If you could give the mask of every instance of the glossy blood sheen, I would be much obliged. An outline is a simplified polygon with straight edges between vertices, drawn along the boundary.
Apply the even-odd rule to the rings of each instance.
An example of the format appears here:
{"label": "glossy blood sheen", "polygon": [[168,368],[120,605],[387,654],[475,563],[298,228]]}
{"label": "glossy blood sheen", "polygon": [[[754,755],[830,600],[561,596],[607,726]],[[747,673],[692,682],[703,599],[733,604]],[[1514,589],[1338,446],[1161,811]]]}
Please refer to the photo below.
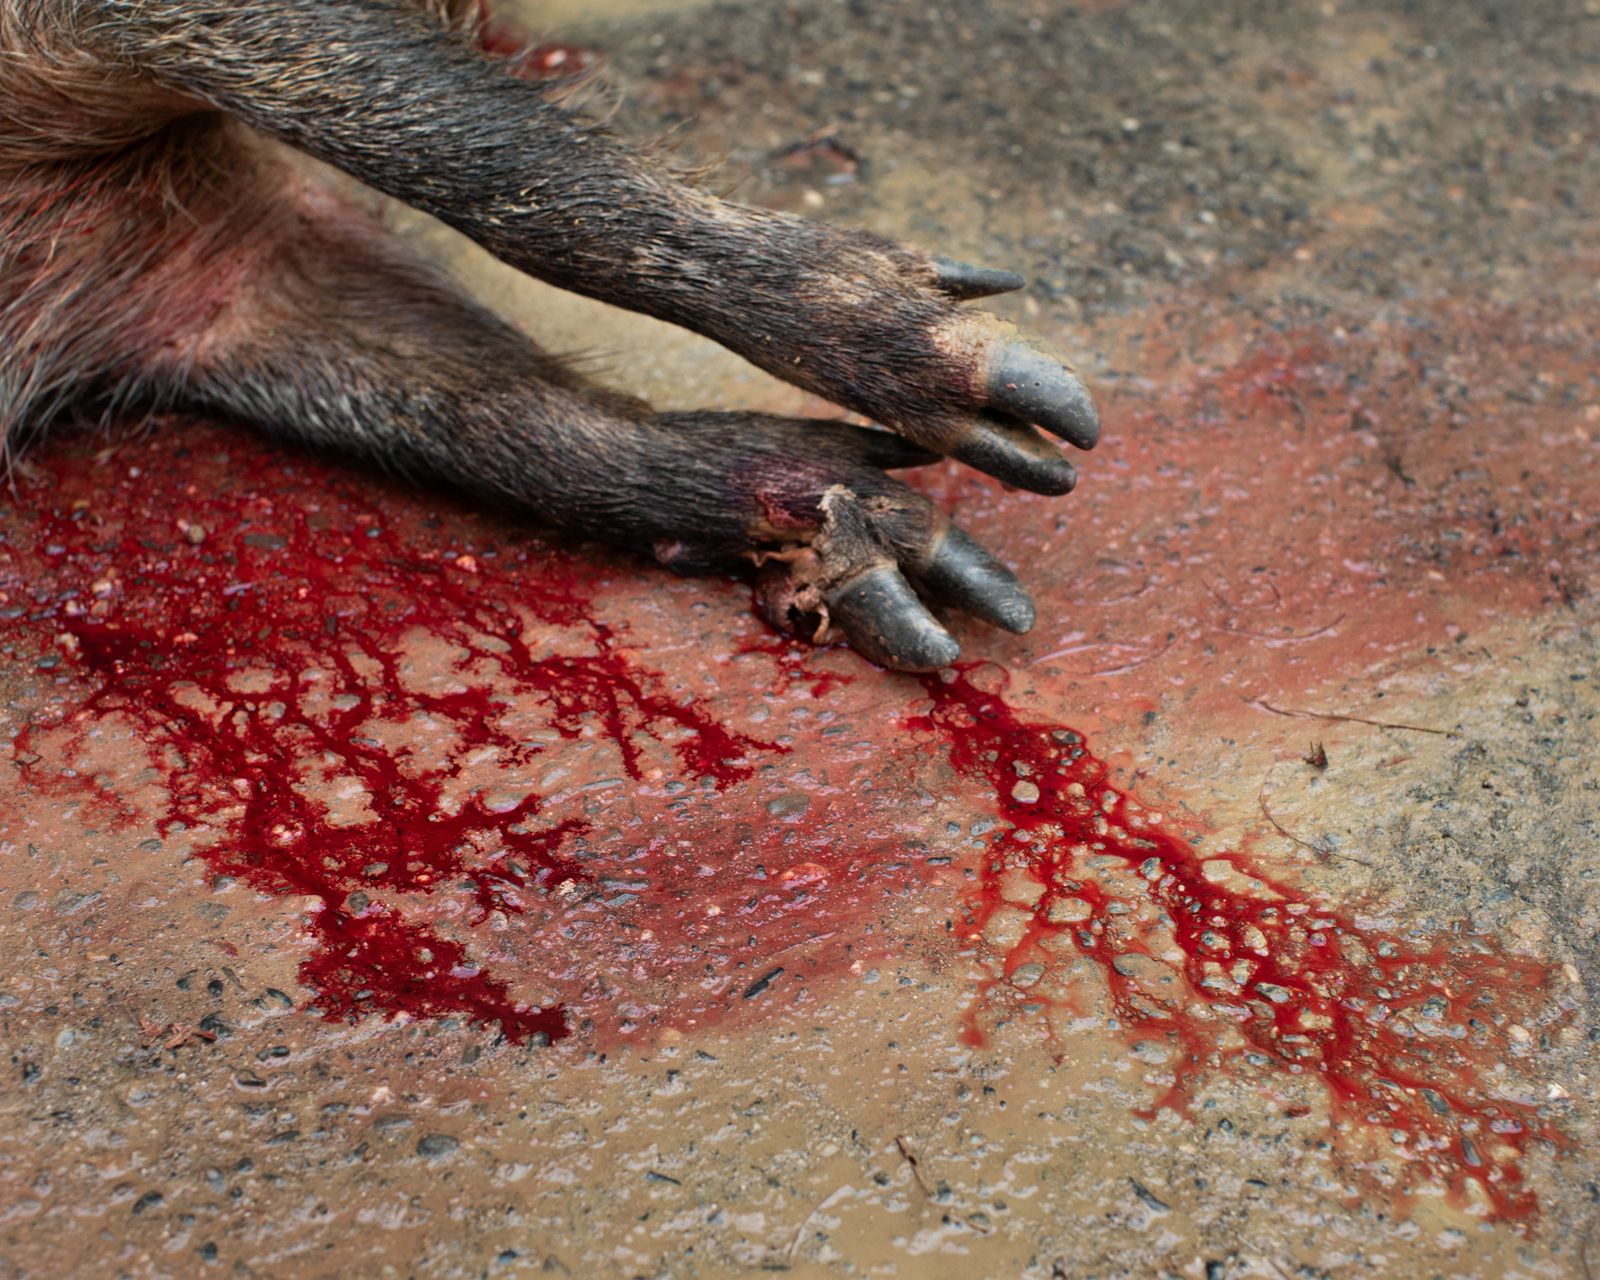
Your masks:
{"label": "glossy blood sheen", "polygon": [[1238,852],[1203,855],[1161,826],[1161,818],[1107,783],[1107,768],[1069,728],[1024,719],[993,690],[1001,677],[970,667],[923,681],[935,705],[912,724],[945,740],[957,772],[991,786],[1008,830],[997,837],[968,916],[969,938],[980,939],[1001,912],[1024,912],[1027,923],[967,1018],[965,1039],[983,1043],[982,1015],[1025,1000],[1040,1012],[1051,1000],[1035,988],[1066,956],[1087,956],[1105,977],[1117,1020],[1130,1038],[1167,1040],[1179,1062],[1151,1110],[1186,1104],[1201,1074],[1233,1056],[1322,1080],[1338,1117],[1391,1130],[1390,1159],[1410,1160],[1455,1190],[1475,1180],[1498,1218],[1527,1219],[1537,1208],[1517,1164],[1531,1138],[1560,1139],[1532,1107],[1488,1097],[1481,1070],[1509,1056],[1506,1009],[1542,995],[1550,977],[1547,965],[1505,954],[1491,939],[1463,935],[1423,944],[1377,933],[1273,880]]}
{"label": "glossy blood sheen", "polygon": [[[905,720],[906,735],[859,742],[874,786],[814,789],[803,823],[776,821],[754,773],[786,750],[731,729],[728,699],[701,700],[638,665],[632,644],[600,620],[596,562],[527,542],[506,542],[506,531],[226,431],[194,425],[125,444],[95,465],[55,446],[38,457],[10,543],[0,520],[0,606],[12,659],[40,652],[58,690],[54,714],[37,712],[14,746],[35,794],[97,786],[77,762],[104,723],[135,726],[161,779],[156,822],[223,875],[312,904],[301,978],[327,1017],[465,1014],[519,1039],[567,1035],[575,1015],[609,1037],[624,1026],[702,1028],[770,993],[774,972],[841,974],[885,945],[873,922],[912,893],[937,903],[962,872],[903,857],[927,820],[905,801],[920,743],[936,745],[972,786],[958,804],[1011,823],[977,867],[966,932],[975,941],[1007,912],[1026,917],[966,1019],[969,1043],[1017,1006],[1066,1007],[1079,995],[1052,987],[1069,958],[1087,958],[1101,974],[1128,1035],[1167,1040],[1178,1056],[1155,1106],[1184,1104],[1203,1076],[1237,1055],[1325,1082],[1340,1117],[1401,1136],[1387,1155],[1454,1186],[1475,1179],[1501,1217],[1532,1213],[1516,1164],[1531,1137],[1558,1137],[1531,1109],[1487,1098],[1480,1072],[1506,1056],[1507,1011],[1541,997],[1547,971],[1475,937],[1426,944],[1381,936],[1260,873],[1239,853],[1204,858],[1108,781],[1105,768],[1067,728],[1025,720],[1002,699],[993,669],[925,680],[933,709]],[[554,740],[590,743],[639,785],[578,810],[537,791],[494,802],[474,760],[525,774]],[[846,679],[771,638],[735,644],[741,679],[792,708],[847,695]],[[675,770],[717,797],[704,817],[686,818],[669,787],[650,781]],[[823,739],[812,768],[842,767],[849,739]],[[546,975],[557,998],[519,1001],[528,970]],[[98,791],[129,823],[141,818],[123,785]],[[471,937],[429,915],[455,894]],[[360,797],[354,821],[329,800],[346,791]],[[1251,879],[1244,887],[1207,876],[1221,866]],[[870,704],[909,684],[882,676]],[[893,810],[893,822],[862,815],[868,801]],[[1129,969],[1134,956],[1168,982]]]}
{"label": "glossy blood sheen", "polygon": [[[402,914],[404,897],[468,884],[479,924],[493,912],[520,914],[527,896],[594,878],[560,850],[588,826],[583,818],[543,823],[538,793],[496,807],[460,780],[473,753],[492,752],[502,765],[525,765],[545,748],[505,718],[519,699],[541,706],[544,727],[568,739],[598,732],[637,780],[643,740],[666,738],[685,773],[723,787],[752,773],[750,755],[778,750],[724,729],[693,702],[665,695],[585,610],[575,569],[562,553],[542,552],[544,573],[509,573],[491,558],[431,548],[388,527],[381,506],[330,492],[322,467],[298,468],[256,444],[222,458],[226,473],[171,490],[172,473],[193,464],[191,452],[145,440],[122,451],[146,464],[114,478],[54,457],[59,475],[34,536],[41,563],[0,572],[0,584],[38,603],[4,612],[52,638],[94,681],[66,718],[83,732],[108,715],[131,718],[169,777],[162,833],[221,830],[199,850],[215,870],[275,895],[306,895],[316,947],[299,974],[328,1016],[347,1017],[369,1010],[425,1016],[459,1013],[500,1025],[510,1039],[568,1034],[563,1009],[519,1005],[503,982],[468,960],[465,946]],[[413,670],[415,637],[448,649],[443,681],[419,681]],[[329,812],[329,783],[354,791],[365,806],[364,820],[346,824]],[[416,738],[445,739],[444,763],[423,768]],[[563,629],[575,629],[587,652],[548,651]],[[26,762],[33,729],[16,743]],[[398,729],[399,745],[376,735]]]}

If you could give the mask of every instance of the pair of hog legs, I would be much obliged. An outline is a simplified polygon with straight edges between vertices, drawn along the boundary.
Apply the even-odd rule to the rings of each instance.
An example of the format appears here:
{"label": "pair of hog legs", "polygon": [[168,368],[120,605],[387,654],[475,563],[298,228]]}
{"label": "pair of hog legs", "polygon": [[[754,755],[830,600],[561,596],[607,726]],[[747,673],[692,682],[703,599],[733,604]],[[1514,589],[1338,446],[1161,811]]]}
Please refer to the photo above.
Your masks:
{"label": "pair of hog legs", "polygon": [[[215,413],[472,492],[575,534],[647,549],[682,572],[754,559],[764,563],[763,604],[778,623],[812,630],[831,620],[865,655],[892,667],[933,670],[957,657],[957,645],[926,605],[949,605],[1016,632],[1032,626],[1033,604],[1012,573],[887,471],[946,455],[1036,493],[1065,494],[1076,473],[1038,427],[1085,449],[1099,432],[1093,401],[1069,369],[960,302],[1018,286],[1012,274],[955,264],[875,237],[719,200],[676,180],[482,51],[474,18],[439,0],[0,0],[0,430],[20,435],[68,412],[185,408]],[[684,326],[720,342],[769,372],[883,424],[887,431],[748,413],[663,413],[593,385],[463,294],[290,153],[300,151],[459,229],[510,265],[555,285]]]}

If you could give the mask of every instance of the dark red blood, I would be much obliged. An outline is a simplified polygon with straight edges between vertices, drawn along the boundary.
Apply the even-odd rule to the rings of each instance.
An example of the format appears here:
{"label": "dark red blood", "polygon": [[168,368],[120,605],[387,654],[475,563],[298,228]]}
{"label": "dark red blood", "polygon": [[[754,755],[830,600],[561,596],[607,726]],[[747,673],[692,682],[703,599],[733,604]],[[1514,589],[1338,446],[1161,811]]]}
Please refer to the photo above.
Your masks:
{"label": "dark red blood", "polygon": [[[548,824],[538,794],[494,811],[477,791],[454,795],[468,753],[491,748],[502,765],[527,765],[542,749],[504,719],[519,698],[542,704],[546,725],[571,740],[595,725],[637,781],[642,738],[672,732],[672,751],[688,775],[724,787],[753,773],[752,757],[778,749],[724,729],[696,703],[664,694],[584,607],[581,568],[560,552],[528,545],[476,553],[426,545],[391,528],[379,506],[328,488],[322,468],[298,469],[264,451],[244,449],[232,460],[230,481],[169,491],[173,461],[148,444],[128,451],[162,465],[94,490],[82,469],[62,474],[34,529],[41,560],[19,585],[48,604],[24,619],[76,658],[92,685],[67,717],[78,726],[118,713],[143,726],[153,762],[165,765],[170,791],[161,831],[220,828],[222,836],[202,851],[215,869],[268,892],[319,898],[308,925],[319,945],[300,973],[329,1017],[349,1017],[369,1009],[423,1016],[457,1012],[499,1023],[510,1039],[567,1034],[562,1009],[519,1006],[505,984],[468,961],[464,946],[382,904],[465,882],[479,923],[493,912],[520,914],[529,894],[590,876],[560,849],[589,825],[579,818]],[[456,687],[437,692],[406,682],[406,637],[452,646]],[[358,784],[373,819],[348,826],[335,820],[313,784],[318,774]],[[452,740],[444,765],[422,768],[412,747],[385,745],[372,735],[387,726],[413,733],[420,722]],[[552,628],[578,628],[589,652],[546,652]]]}
{"label": "dark red blood", "polygon": [[[851,677],[837,670],[820,670],[807,661],[809,646],[802,641],[799,645],[784,635],[765,632],[741,642],[736,651],[742,655],[762,655],[774,663],[770,690],[778,696],[803,685],[811,699],[823,699],[835,690],[849,683]],[[759,605],[751,611],[758,617],[764,617]]]}
{"label": "dark red blood", "polygon": [[[1561,1138],[1533,1107],[1490,1098],[1485,1091],[1486,1068],[1508,1057],[1507,1012],[1543,1002],[1551,975],[1545,963],[1507,954],[1492,938],[1463,934],[1423,943],[1370,930],[1268,875],[1241,852],[1202,854],[1108,780],[1107,768],[1069,728],[1022,718],[996,691],[1004,682],[994,669],[969,668],[923,679],[934,708],[910,724],[945,741],[957,771],[993,789],[999,814],[1011,828],[997,837],[969,910],[968,935],[976,940],[999,911],[1025,909],[1032,915],[1026,931],[1004,957],[1003,975],[986,982],[963,1030],[968,1044],[982,1044],[986,1013],[1040,997],[1008,983],[1026,963],[1050,967],[1062,951],[1091,958],[1103,973],[1122,1029],[1133,1039],[1166,1038],[1180,1061],[1171,1084],[1150,1109],[1185,1106],[1201,1076],[1235,1057],[1323,1081],[1338,1118],[1387,1128],[1404,1142],[1390,1153],[1455,1189],[1475,1180],[1500,1218],[1528,1219],[1537,1209],[1517,1164],[1531,1138]],[[1110,912],[1109,874],[1090,865],[1098,857],[1122,864],[1115,883],[1144,898],[1181,954],[1182,984],[1169,995],[1150,991],[1118,970],[1119,957],[1150,954],[1138,931]],[[1229,868],[1259,883],[1260,893],[1215,884],[1206,865]],[[1003,878],[1021,871],[1044,890],[1024,909]],[[1088,905],[1087,919],[1052,923],[1053,907],[1073,899]],[[1224,1031],[1237,1031],[1243,1045],[1226,1049]]]}
{"label": "dark red blood", "polygon": [[[578,1022],[603,1039],[709,1026],[904,946],[881,926],[895,903],[952,896],[963,870],[906,856],[929,836],[911,760],[932,738],[971,785],[961,803],[1011,823],[980,867],[965,932],[975,939],[1007,904],[1002,877],[1020,872],[1041,886],[1026,928],[968,1016],[965,1038],[981,1042],[989,1018],[1044,997],[1011,985],[1022,966],[1082,954],[1099,967],[1128,1034],[1168,1040],[1180,1063],[1157,1106],[1183,1106],[1201,1079],[1239,1056],[1326,1084],[1339,1118],[1400,1134],[1412,1169],[1454,1185],[1478,1181],[1501,1217],[1532,1214],[1516,1163],[1532,1139],[1559,1137],[1535,1110],[1486,1097],[1485,1066],[1500,1059],[1512,1015],[1533,1026],[1548,972],[1482,938],[1454,935],[1445,943],[1386,937],[1266,876],[1240,852],[1204,857],[1108,783],[1105,766],[1066,728],[1019,717],[989,673],[925,682],[934,707],[893,730],[911,684],[886,675],[854,684],[803,650],[733,624],[726,651],[674,655],[675,683],[638,665],[637,649],[682,647],[686,617],[672,593],[702,590],[642,571],[637,593],[604,581],[603,562],[522,539],[435,499],[411,496],[231,432],[195,424],[130,442],[96,461],[52,443],[0,524],[0,653],[52,663],[58,702],[13,744],[34,797],[96,786],[78,763],[102,721],[136,726],[158,778],[155,821],[215,869],[266,893],[309,902],[303,979],[328,1017],[458,1014],[501,1025],[512,1039],[561,1035]],[[583,744],[641,785],[556,811],[541,793],[492,806],[471,757],[492,750],[499,772],[525,772],[549,749],[533,730]],[[1117,971],[1116,957],[1149,946],[1108,909],[1126,879],[1182,956],[1178,1001],[1165,1001]],[[791,757],[781,778],[761,776],[798,714],[853,731]],[[733,730],[732,706],[772,702],[772,743]],[[339,821],[328,800],[338,781],[360,788],[367,818]],[[1256,895],[1207,880],[1203,862],[1227,864],[1261,883]],[[1254,967],[1238,991],[1203,985],[1241,958]],[[144,820],[125,786],[100,792],[130,822]],[[1087,905],[1083,922],[1052,923],[1052,907],[1074,897]],[[809,801],[800,818],[769,802],[800,787]],[[411,670],[419,637],[433,650],[428,682]],[[1117,875],[1084,866],[1084,848],[1115,862]]]}
{"label": "dark red blood", "polygon": [[512,59],[519,73],[528,77],[558,79],[586,75],[598,64],[600,57],[595,51],[581,46],[563,43],[545,43],[519,53]]}
{"label": "dark red blood", "polygon": [[560,80],[585,76],[600,63],[600,55],[593,49],[568,43],[554,42],[530,46],[524,35],[491,16],[488,4],[480,0],[477,33],[478,46],[492,57],[502,60],[513,74],[532,80]]}

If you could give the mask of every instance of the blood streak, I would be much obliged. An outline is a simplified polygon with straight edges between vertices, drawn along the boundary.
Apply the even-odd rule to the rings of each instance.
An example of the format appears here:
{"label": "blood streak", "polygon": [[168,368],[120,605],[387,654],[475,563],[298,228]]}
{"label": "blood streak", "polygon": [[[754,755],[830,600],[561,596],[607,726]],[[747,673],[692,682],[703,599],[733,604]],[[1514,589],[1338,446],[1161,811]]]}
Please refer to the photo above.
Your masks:
{"label": "blood streak", "polygon": [[[90,690],[65,713],[80,735],[109,715],[133,720],[169,781],[161,832],[210,831],[199,851],[216,871],[277,895],[306,895],[315,947],[299,974],[330,1018],[375,1010],[421,1016],[460,1013],[499,1024],[510,1039],[567,1034],[562,1008],[522,1006],[453,939],[403,913],[405,898],[466,883],[478,923],[493,913],[521,914],[527,895],[588,878],[585,869],[561,851],[588,826],[585,819],[546,823],[536,791],[496,805],[464,779],[468,761],[491,756],[501,770],[527,766],[545,748],[512,713],[519,701],[543,707],[542,728],[569,740],[597,731],[637,780],[645,741],[666,740],[683,771],[722,787],[751,775],[753,755],[777,749],[725,729],[694,701],[666,695],[585,609],[579,574],[565,555],[523,546],[470,554],[392,531],[379,505],[329,492],[324,472],[311,468],[312,483],[263,449],[239,450],[213,488],[190,483],[175,492],[137,467],[117,484],[84,468],[58,476],[57,504],[40,512],[34,540],[41,561],[0,577],[0,597],[32,599],[5,612],[53,639],[90,680]],[[413,668],[418,639],[445,652],[443,680],[422,680]],[[330,790],[356,800],[360,820],[341,819],[328,803]],[[173,471],[173,455],[145,445],[143,454]],[[27,762],[37,723],[15,745]],[[543,561],[541,574],[515,572],[531,556]],[[550,638],[566,632],[574,643],[550,652]]]}
{"label": "blood streak", "polygon": [[[969,937],[1008,937],[998,970],[986,980],[963,1028],[968,1044],[984,1042],[984,1015],[1025,1002],[1037,1010],[1072,999],[1047,979],[1073,957],[1088,957],[1104,977],[1117,1021],[1130,1037],[1164,1040],[1179,1062],[1151,1110],[1186,1104],[1203,1072],[1234,1058],[1323,1081],[1338,1119],[1389,1129],[1390,1156],[1457,1190],[1477,1182],[1497,1217],[1525,1220],[1537,1210],[1518,1165],[1531,1139],[1561,1140],[1536,1107],[1489,1096],[1485,1079],[1490,1066],[1516,1054],[1508,1012],[1539,1003],[1552,1015],[1547,965],[1508,954],[1490,938],[1466,934],[1424,943],[1378,932],[1272,878],[1239,852],[1204,855],[1162,826],[1162,817],[1109,784],[1107,767],[1070,728],[1024,719],[992,689],[996,681],[972,668],[924,679],[934,707],[910,724],[943,740],[956,771],[991,787],[1007,830],[996,839],[969,907]],[[1011,912],[1023,916],[1020,931],[993,928]]]}

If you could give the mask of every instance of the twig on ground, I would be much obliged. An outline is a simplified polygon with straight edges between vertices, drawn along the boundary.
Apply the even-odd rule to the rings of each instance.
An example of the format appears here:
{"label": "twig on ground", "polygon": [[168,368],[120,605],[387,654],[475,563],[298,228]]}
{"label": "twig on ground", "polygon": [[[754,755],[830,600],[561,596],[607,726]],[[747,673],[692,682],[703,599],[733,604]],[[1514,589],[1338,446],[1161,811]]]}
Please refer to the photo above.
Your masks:
{"label": "twig on ground", "polygon": [[[896,1135],[895,1144],[900,1153],[909,1165],[916,1183],[926,1198],[936,1200],[935,1190],[929,1186],[922,1172],[920,1159],[911,1147],[905,1135]],[[951,1214],[950,1218],[983,1235],[990,1234],[993,1228],[971,1216]]]}
{"label": "twig on ground", "polygon": [[843,1196],[849,1194],[851,1188],[847,1185],[837,1188],[815,1205],[797,1227],[786,1253],[785,1265],[792,1265],[797,1251],[804,1237],[806,1228],[817,1215],[832,1207]]}
{"label": "twig on ground", "polygon": [[905,1135],[896,1135],[895,1140],[895,1145],[909,1166],[917,1184],[926,1197],[932,1198],[933,1192],[927,1183],[921,1171],[920,1159],[910,1147]]}
{"label": "twig on ground", "polygon": [[1310,852],[1320,860],[1337,859],[1356,863],[1371,869],[1372,864],[1363,859],[1347,854],[1342,854],[1298,837],[1282,825],[1273,814],[1267,802],[1267,786],[1271,776],[1271,769],[1261,784],[1258,794],[1258,802],[1263,816],[1279,835]]}
{"label": "twig on ground", "polygon": [[1399,722],[1384,721],[1357,716],[1276,707],[1262,699],[1246,699],[1247,703],[1277,715],[1298,718],[1307,718],[1327,721],[1363,724],[1384,729],[1425,733],[1452,738],[1461,737],[1456,731]]}

